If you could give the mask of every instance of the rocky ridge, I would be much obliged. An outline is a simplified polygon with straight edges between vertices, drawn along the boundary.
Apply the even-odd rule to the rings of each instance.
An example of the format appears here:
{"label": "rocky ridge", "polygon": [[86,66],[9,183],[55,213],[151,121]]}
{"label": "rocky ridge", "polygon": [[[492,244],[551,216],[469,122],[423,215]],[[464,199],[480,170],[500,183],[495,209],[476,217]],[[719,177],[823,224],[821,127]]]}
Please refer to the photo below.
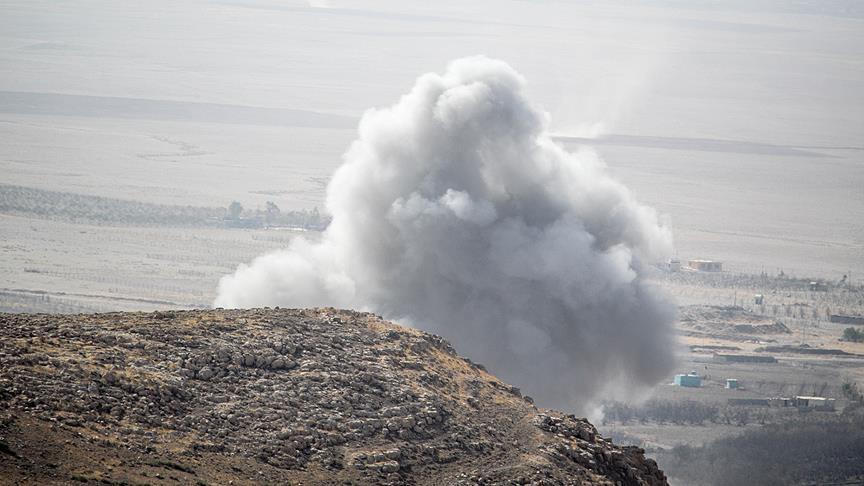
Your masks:
{"label": "rocky ridge", "polygon": [[443,338],[389,323],[372,314],[326,309],[291,310],[271,309],[56,315],[0,314],[0,483],[25,484],[100,482],[111,484],[156,484],[167,481],[197,484],[589,484],[666,485],[665,475],[638,448],[614,446],[584,419],[535,407],[530,398],[486,372],[483,367],[459,356]]}

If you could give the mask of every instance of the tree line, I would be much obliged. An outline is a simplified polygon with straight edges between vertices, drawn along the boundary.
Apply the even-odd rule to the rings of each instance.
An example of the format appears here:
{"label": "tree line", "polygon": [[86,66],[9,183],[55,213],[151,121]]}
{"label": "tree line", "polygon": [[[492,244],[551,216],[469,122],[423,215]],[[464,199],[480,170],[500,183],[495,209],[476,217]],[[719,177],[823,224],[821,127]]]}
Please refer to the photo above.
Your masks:
{"label": "tree line", "polygon": [[619,402],[611,402],[604,405],[604,411],[603,424],[618,423],[625,425],[632,423],[644,424],[648,423],[682,425],[695,425],[718,424],[745,426],[751,424],[765,424],[770,418],[770,411],[760,406],[740,406],[720,405],[700,402],[692,400],[678,401],[663,400],[655,399],[638,406],[634,406]]}
{"label": "tree line", "polygon": [[699,447],[682,445],[658,456],[658,460],[669,477],[682,484],[728,486],[747,484],[757,485],[820,484],[848,481],[864,481],[864,412],[858,409],[842,414],[801,414],[791,420],[748,430],[738,436],[723,438]]}
{"label": "tree line", "polygon": [[323,230],[329,223],[329,218],[320,214],[317,208],[297,211],[281,211],[275,203],[268,201],[264,209],[245,210],[240,202],[235,201],[226,207],[211,207],[156,204],[137,201],[38,189],[20,186],[0,184],[0,213],[26,216],[66,222],[102,225],[204,227],[230,227],[261,228],[269,226],[281,226],[314,230]]}

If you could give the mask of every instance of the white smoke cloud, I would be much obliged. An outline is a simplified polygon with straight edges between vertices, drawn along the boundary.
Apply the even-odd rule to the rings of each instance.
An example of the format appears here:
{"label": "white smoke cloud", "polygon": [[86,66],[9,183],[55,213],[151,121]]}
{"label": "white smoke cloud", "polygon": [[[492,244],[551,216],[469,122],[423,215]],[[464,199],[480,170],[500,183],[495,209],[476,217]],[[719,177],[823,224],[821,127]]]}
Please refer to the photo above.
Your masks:
{"label": "white smoke cloud", "polygon": [[327,206],[334,219],[318,243],[299,238],[285,250],[258,258],[220,281],[216,307],[284,306],[336,306],[369,310],[447,337],[461,353],[487,365],[493,373],[518,386],[544,405],[583,410],[601,395],[624,389],[637,393],[668,375],[672,365],[674,308],[642,280],[645,264],[670,255],[672,244],[671,232],[659,223],[655,211],[637,203],[625,187],[608,176],[601,160],[591,151],[569,153],[549,139],[546,114],[527,101],[524,79],[505,63],[479,56],[453,61],[444,74],[421,75],[412,90],[391,108],[367,111],[360,122],[359,134],[327,188]]}

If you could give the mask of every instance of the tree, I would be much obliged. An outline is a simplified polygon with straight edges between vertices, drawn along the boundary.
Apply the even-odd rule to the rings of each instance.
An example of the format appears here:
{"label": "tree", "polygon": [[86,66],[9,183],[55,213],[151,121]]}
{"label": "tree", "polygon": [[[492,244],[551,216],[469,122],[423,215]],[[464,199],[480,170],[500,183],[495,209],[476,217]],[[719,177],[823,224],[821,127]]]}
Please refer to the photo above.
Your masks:
{"label": "tree", "polygon": [[272,224],[273,222],[277,221],[279,217],[281,212],[277,205],[271,201],[267,201],[266,204],[265,217],[268,224]]}
{"label": "tree", "polygon": [[235,220],[239,218],[243,211],[243,205],[237,201],[233,201],[228,207],[228,215],[229,219]]}
{"label": "tree", "polygon": [[864,332],[860,331],[853,327],[849,327],[844,329],[843,336],[843,340],[851,342],[864,342]]}
{"label": "tree", "polygon": [[849,400],[850,404],[855,406],[856,408],[864,406],[864,393],[862,393],[856,383],[847,381],[840,386],[844,396]]}

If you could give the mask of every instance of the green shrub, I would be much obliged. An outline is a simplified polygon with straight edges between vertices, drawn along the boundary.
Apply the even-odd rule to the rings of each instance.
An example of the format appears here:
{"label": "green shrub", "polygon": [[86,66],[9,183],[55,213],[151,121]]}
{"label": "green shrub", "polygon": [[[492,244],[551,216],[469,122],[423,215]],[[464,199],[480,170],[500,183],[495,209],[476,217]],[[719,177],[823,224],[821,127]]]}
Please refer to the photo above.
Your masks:
{"label": "green shrub", "polygon": [[844,329],[843,336],[843,341],[856,342],[864,342],[864,332],[861,331],[853,327],[849,327]]}

